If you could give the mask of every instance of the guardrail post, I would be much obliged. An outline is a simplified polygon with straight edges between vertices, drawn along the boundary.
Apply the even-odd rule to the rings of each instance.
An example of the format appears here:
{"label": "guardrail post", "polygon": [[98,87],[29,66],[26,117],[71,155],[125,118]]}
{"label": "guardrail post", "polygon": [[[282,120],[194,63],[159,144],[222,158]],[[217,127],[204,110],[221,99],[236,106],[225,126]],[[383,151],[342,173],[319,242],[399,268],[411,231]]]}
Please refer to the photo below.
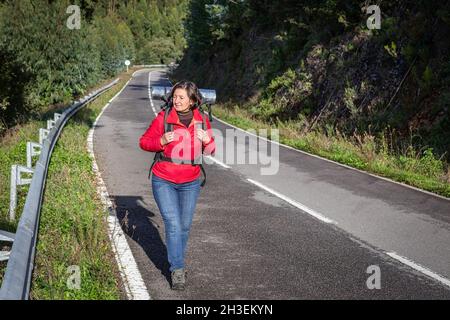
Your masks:
{"label": "guardrail post", "polygon": [[34,169],[18,165],[12,165],[11,170],[11,177],[10,200],[10,208],[9,217],[11,221],[15,219],[15,212],[17,205],[17,186],[25,185],[30,184],[32,179],[27,178],[27,179],[21,177],[21,173],[29,173],[34,174]]}
{"label": "guardrail post", "polygon": [[[16,234],[0,230],[0,241],[7,242],[13,242]],[[9,259],[10,251],[0,251],[0,261],[5,261]]]}
{"label": "guardrail post", "polygon": [[43,145],[43,141],[47,138],[50,132],[50,130],[41,128],[39,130],[39,144],[42,145]]}
{"label": "guardrail post", "polygon": [[0,251],[0,261],[5,261],[9,259],[10,251]]}
{"label": "guardrail post", "polygon": [[58,113],[56,113],[55,112],[54,117],[53,121],[52,119],[47,120],[47,130],[51,130],[55,125],[57,121],[62,115]]}
{"label": "guardrail post", "polygon": [[48,120],[47,121],[47,130],[51,130],[54,126],[56,121],[50,119]]}
{"label": "guardrail post", "polygon": [[[32,168],[32,157],[38,155],[40,155],[43,145],[41,144],[36,143],[32,142],[27,142],[27,166],[28,168]],[[37,147],[40,150],[36,150]]]}

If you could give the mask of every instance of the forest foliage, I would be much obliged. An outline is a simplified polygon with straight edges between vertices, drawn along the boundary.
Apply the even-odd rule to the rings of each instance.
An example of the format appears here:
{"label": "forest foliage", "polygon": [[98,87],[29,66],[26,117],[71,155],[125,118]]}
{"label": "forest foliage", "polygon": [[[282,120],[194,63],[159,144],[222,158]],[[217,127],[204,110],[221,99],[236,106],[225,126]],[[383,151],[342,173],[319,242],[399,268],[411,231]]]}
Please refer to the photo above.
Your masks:
{"label": "forest foliage", "polygon": [[[104,79],[111,78],[125,68],[124,61],[128,59],[134,64],[157,64],[173,62],[180,58],[186,44],[184,38],[183,19],[186,14],[187,1],[159,0],[131,0],[127,1],[105,0],[57,0],[2,0],[0,5],[0,134],[7,128],[24,121],[45,106],[61,103],[67,103]],[[73,15],[73,11],[67,10],[70,5],[78,5],[80,9],[80,29],[72,29],[67,26],[67,22]]]}

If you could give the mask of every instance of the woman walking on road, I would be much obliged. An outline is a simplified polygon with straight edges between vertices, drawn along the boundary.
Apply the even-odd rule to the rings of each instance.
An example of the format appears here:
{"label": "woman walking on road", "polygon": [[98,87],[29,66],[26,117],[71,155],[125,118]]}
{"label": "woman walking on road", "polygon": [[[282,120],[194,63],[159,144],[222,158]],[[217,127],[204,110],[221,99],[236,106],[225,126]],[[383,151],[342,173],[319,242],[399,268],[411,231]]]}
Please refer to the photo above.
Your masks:
{"label": "woman walking on road", "polygon": [[200,166],[195,160],[203,155],[213,155],[215,150],[215,144],[210,124],[208,117],[204,117],[206,121],[206,131],[200,128],[203,121],[202,113],[197,109],[201,102],[201,98],[198,88],[192,81],[181,81],[173,86],[170,96],[172,100],[173,105],[166,119],[167,124],[172,124],[174,130],[164,133],[164,109],[160,112],[140,139],[140,145],[141,149],[152,152],[161,152],[162,156],[151,169],[152,177],[151,181],[154,198],[161,213],[165,226],[165,236],[173,290],[185,290],[185,254],[194,213],[201,186],[201,173]]}

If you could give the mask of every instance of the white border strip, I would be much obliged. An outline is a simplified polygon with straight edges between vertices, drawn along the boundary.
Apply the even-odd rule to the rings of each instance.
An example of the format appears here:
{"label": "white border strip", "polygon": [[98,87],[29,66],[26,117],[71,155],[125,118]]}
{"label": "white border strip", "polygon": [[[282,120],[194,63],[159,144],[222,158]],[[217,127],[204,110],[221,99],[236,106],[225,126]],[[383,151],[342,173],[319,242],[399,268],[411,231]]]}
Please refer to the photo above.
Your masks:
{"label": "white border strip", "polygon": [[221,166],[227,169],[230,169],[231,167],[222,162],[211,156],[204,156],[209,159],[210,159]]}
{"label": "white border strip", "polygon": [[155,115],[157,115],[156,109],[155,109],[151,94],[151,75],[153,71],[150,71],[148,75],[148,94],[151,107]]}
{"label": "white border strip", "polygon": [[127,242],[125,235],[115,214],[114,215],[113,205],[95,159],[93,144],[93,137],[95,128],[98,121],[104,111],[117,96],[124,90],[135,75],[136,71],[120,91],[105,105],[95,121],[92,128],[89,130],[87,142],[87,149],[92,159],[92,166],[97,178],[97,190],[105,207],[106,207],[109,213],[107,220],[109,230],[109,234],[113,250],[119,269],[120,274],[129,300],[150,300],[151,298],[136,263],[131,250]]}
{"label": "white border strip", "polygon": [[265,190],[273,194],[283,200],[303,211],[320,220],[326,223],[334,224],[338,224],[334,221],[317,212],[302,204],[286,196],[285,196],[278,192],[254,180],[247,178],[248,181]]}
{"label": "white border strip", "polygon": [[434,272],[406,258],[399,255],[394,252],[386,252],[386,254],[393,258],[410,267],[434,279],[438,281],[446,286],[450,287],[450,280],[442,276],[441,276]]}
{"label": "white border strip", "polygon": [[355,168],[349,166],[317,155],[312,154],[302,150],[298,149],[292,147],[279,142],[270,140],[266,138],[247,131],[241,128],[235,126],[225,121],[220,119],[213,115],[213,118],[224,124],[246,133],[267,141],[273,143],[277,144],[284,147],[306,155],[320,159],[355,171],[372,176],[373,177],[384,180],[388,182],[394,183],[399,185],[405,187],[445,200],[450,201],[450,198],[445,197],[434,193],[411,186],[407,184],[395,181],[388,178],[384,177],[365,171]]}

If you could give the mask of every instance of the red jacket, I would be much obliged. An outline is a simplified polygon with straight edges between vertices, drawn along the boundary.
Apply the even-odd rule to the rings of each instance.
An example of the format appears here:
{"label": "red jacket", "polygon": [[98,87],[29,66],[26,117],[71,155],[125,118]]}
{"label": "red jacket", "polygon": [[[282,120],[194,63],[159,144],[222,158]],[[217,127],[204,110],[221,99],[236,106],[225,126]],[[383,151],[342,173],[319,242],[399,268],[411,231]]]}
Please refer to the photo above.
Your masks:
{"label": "red jacket", "polygon": [[[200,139],[196,136],[196,123],[202,123],[202,116],[200,112],[197,108],[193,110],[193,118],[188,127],[184,126],[179,120],[178,115],[175,108],[172,108],[167,117],[167,123],[173,123],[174,139],[173,141],[163,146],[160,142],[164,129],[164,110],[160,111],[149,127],[140,139],[140,148],[147,151],[154,152],[163,151],[164,156],[176,159],[193,160],[201,155],[203,149],[203,155],[214,155],[215,149],[215,144],[210,123],[207,115],[204,115],[206,122],[206,131],[211,139],[208,144],[201,143]],[[198,178],[201,174],[200,165],[182,164],[165,161],[158,161],[153,167],[152,171],[154,175],[175,183],[183,183],[192,181]]]}

